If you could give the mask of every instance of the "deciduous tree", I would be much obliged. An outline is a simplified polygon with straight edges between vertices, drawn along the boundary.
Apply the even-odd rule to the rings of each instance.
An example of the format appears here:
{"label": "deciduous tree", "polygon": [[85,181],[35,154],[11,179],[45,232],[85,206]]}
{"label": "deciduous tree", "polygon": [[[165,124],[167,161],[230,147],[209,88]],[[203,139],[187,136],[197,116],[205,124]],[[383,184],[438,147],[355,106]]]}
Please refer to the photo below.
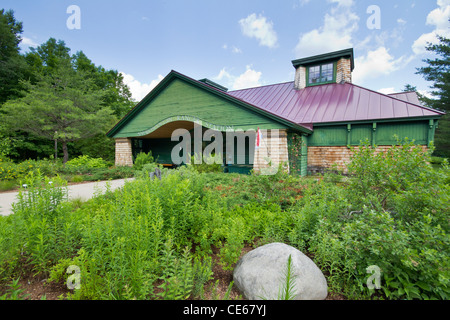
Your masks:
{"label": "deciduous tree", "polygon": [[58,141],[62,143],[64,157],[63,161],[67,162],[69,158],[68,143],[95,136],[97,133],[105,132],[110,125],[113,118],[112,111],[109,107],[101,106],[103,95],[102,91],[94,89],[91,79],[82,72],[75,71],[68,59],[59,59],[51,73],[38,74],[36,83],[24,82],[27,90],[22,98],[8,101],[4,106],[5,118],[12,128],[30,133],[45,139]]}

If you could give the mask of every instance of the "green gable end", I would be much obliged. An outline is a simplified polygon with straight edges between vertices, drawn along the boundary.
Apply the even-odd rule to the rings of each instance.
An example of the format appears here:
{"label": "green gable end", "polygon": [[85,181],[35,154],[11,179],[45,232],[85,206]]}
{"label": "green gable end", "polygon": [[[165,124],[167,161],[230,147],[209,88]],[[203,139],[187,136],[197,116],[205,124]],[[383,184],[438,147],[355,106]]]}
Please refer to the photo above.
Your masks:
{"label": "green gable end", "polygon": [[203,84],[193,84],[178,77],[174,77],[157,88],[155,93],[151,93],[128,115],[112,129],[108,135],[115,138],[128,137],[141,137],[147,135],[166,124],[175,121],[189,121],[201,124],[205,127],[221,131],[231,130],[268,129],[285,129],[287,126],[261,113],[241,105],[222,96]]}

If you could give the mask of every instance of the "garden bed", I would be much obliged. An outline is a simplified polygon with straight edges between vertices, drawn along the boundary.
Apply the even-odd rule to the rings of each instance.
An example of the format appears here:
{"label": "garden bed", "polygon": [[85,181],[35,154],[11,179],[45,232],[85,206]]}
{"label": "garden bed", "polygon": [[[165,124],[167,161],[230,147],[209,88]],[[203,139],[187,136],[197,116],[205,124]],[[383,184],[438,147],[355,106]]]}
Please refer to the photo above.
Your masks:
{"label": "garden bed", "polygon": [[[100,299],[145,299],[160,300],[213,299],[238,297],[234,290],[228,291],[233,269],[241,254],[254,247],[273,242],[286,243],[309,255],[326,276],[331,299],[449,299],[449,229],[448,220],[450,198],[449,169],[445,164],[439,169],[433,168],[421,149],[407,145],[389,150],[386,154],[376,154],[374,149],[364,146],[355,152],[346,177],[331,173],[319,179],[293,176],[280,171],[273,176],[212,173],[200,173],[191,167],[163,171],[162,180],[149,178],[146,165],[134,181],[126,183],[122,189],[106,192],[86,202],[64,202],[64,188],[58,187],[58,180],[49,185],[48,178],[38,176],[29,181],[26,195],[20,196],[14,215],[0,218],[0,291],[4,292],[17,277],[33,284],[36,293],[43,277],[38,275],[37,282],[29,277],[30,273],[43,275],[55,284],[41,283],[52,293],[62,288],[69,276],[66,271],[71,266],[78,267],[83,280],[80,289],[66,294],[67,299],[95,300]],[[368,285],[369,272],[375,268],[381,286],[376,289]]]}
{"label": "garden bed", "polygon": [[[18,282],[18,286],[16,289],[19,295],[18,299],[33,300],[59,300],[64,299],[67,294],[73,292],[67,288],[67,284],[63,282],[56,283],[47,281],[48,276],[42,275],[34,275],[31,267],[24,270]],[[230,270],[224,270],[220,264],[219,249],[214,247],[212,256],[213,264],[213,276],[206,286],[208,288],[204,295],[206,300],[219,299],[246,300],[234,285],[229,293],[228,291],[233,279],[233,272]],[[326,300],[346,300],[347,298],[341,294],[333,293],[329,293]],[[242,249],[241,256],[252,250],[252,246],[247,245]],[[6,293],[5,289],[8,286],[4,285],[2,290],[0,289],[0,296]],[[155,291],[157,291],[158,282],[155,285]],[[3,287],[0,283],[0,288]]]}

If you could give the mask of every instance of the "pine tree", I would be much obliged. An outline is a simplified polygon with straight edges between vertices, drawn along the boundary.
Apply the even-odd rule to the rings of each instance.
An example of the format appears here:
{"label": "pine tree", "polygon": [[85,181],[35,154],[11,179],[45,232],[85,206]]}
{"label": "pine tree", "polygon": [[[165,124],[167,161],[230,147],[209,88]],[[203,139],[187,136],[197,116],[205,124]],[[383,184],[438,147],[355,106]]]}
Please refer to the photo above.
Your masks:
{"label": "pine tree", "polygon": [[436,149],[434,154],[439,156],[450,157],[450,54],[450,39],[442,37],[439,37],[440,43],[436,44],[429,44],[427,47],[427,51],[435,53],[437,57],[433,59],[427,59],[423,61],[429,65],[417,69],[417,73],[422,75],[427,81],[433,82],[431,95],[432,94],[436,99],[423,98],[423,101],[430,107],[446,112],[446,114],[439,121],[439,125],[435,135],[435,143]]}

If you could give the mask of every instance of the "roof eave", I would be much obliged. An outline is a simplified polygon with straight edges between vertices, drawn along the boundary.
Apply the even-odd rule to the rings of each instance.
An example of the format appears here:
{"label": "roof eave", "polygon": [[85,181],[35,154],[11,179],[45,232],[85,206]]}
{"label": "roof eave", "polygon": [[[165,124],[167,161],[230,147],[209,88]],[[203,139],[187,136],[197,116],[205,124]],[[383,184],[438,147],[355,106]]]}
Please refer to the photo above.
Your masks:
{"label": "roof eave", "polygon": [[392,118],[375,119],[357,120],[350,120],[322,122],[317,122],[313,124],[314,127],[325,126],[337,125],[356,124],[378,123],[399,122],[411,121],[418,120],[416,121],[425,120],[438,120],[440,119],[442,115],[434,115],[432,116],[416,116],[412,117]]}

